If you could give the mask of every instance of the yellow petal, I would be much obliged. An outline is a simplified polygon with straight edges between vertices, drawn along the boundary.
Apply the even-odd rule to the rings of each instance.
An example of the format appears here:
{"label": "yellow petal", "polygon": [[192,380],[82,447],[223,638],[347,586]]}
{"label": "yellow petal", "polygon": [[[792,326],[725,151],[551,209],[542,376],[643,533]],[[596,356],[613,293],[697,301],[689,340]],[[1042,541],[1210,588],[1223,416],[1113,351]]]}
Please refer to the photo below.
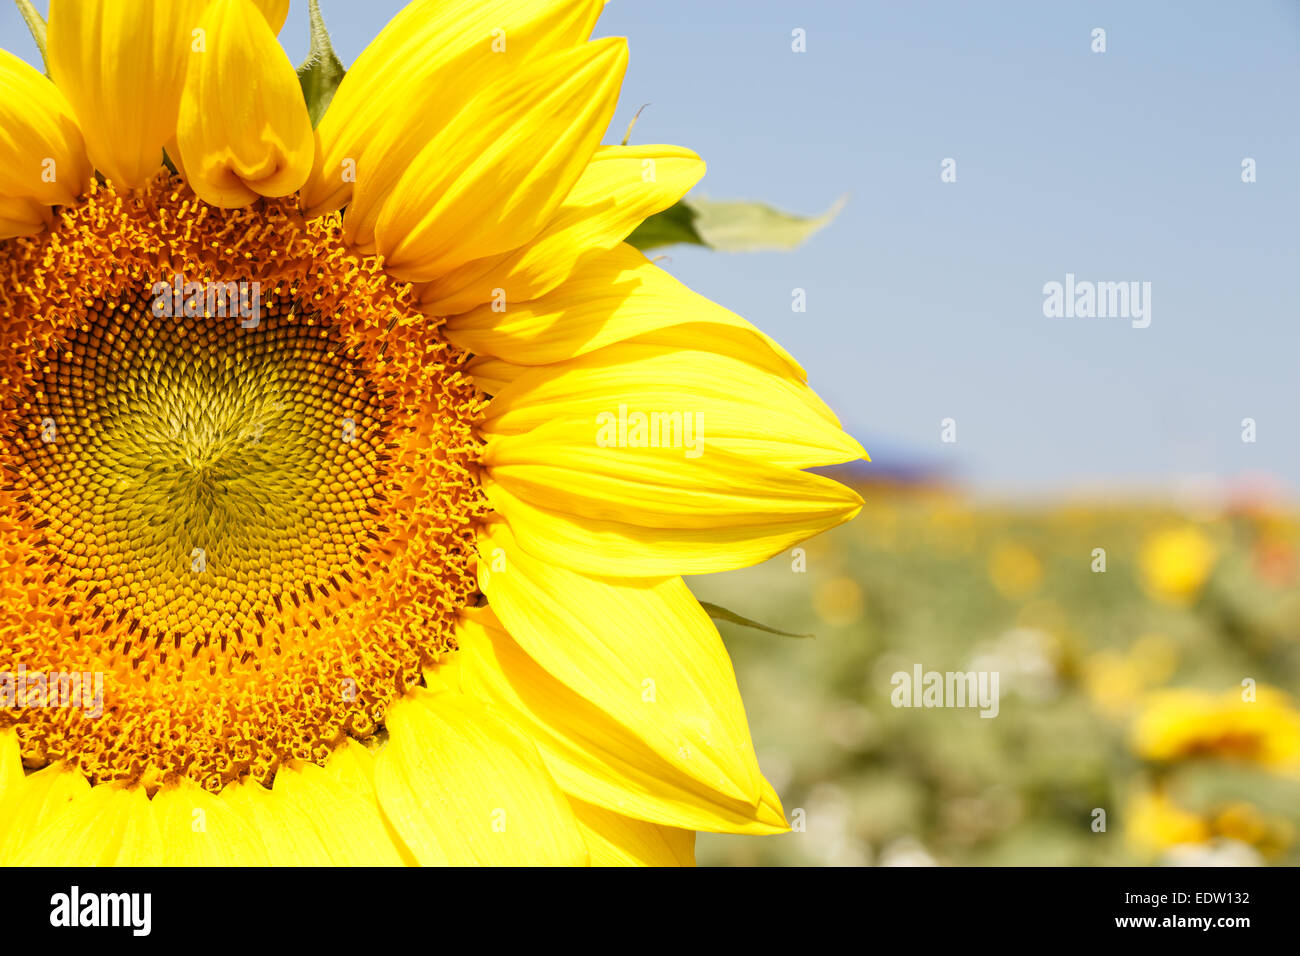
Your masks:
{"label": "yellow petal", "polygon": [[[345,236],[365,252],[373,246],[394,276],[413,281],[427,280],[474,259],[499,254],[529,242],[542,230],[581,174],[611,118],[627,61],[626,42],[612,37],[545,57],[492,84],[412,158],[393,153],[360,178],[345,220]],[[389,188],[390,171],[403,170],[400,179]]]}
{"label": "yellow petal", "polygon": [[[49,212],[38,207],[74,203],[89,186],[91,171],[82,136],[69,104],[56,87],[35,69],[6,51],[0,49],[0,220],[20,223],[46,219]],[[10,235],[26,234],[10,231]]]}
{"label": "yellow petal", "polygon": [[203,0],[51,0],[47,40],[50,74],[75,113],[94,167],[121,187],[137,188],[149,181],[162,167],[162,149],[175,132],[185,69]]}
{"label": "yellow petal", "polygon": [[[378,806],[378,797],[374,781],[374,755],[366,746],[349,737],[335,750],[324,768],[327,774],[339,784]],[[380,816],[386,836],[400,857],[405,865],[416,865],[417,861],[405,845],[380,806]]]}
{"label": "yellow petal", "polygon": [[[252,782],[244,782],[223,790],[221,798],[240,815],[263,842],[272,865],[332,866],[354,866],[399,865],[404,861],[388,832],[373,789],[367,794],[344,784],[336,773],[309,763],[296,763],[278,770],[271,790]],[[349,749],[341,748],[345,760],[352,759]]]}
{"label": "yellow petal", "polygon": [[263,14],[272,31],[278,35],[286,21],[289,10],[290,0],[252,0]]}
{"label": "yellow petal", "polygon": [[161,839],[153,820],[148,799],[143,789],[106,784],[86,789],[77,795],[62,812],[48,819],[30,834],[13,861],[15,865],[48,866],[107,866],[160,865],[162,858]]}
{"label": "yellow petal", "polygon": [[387,830],[377,797],[373,792],[368,797],[350,789],[320,767],[310,763],[300,763],[287,772],[283,768],[277,775],[271,795],[295,804],[307,814],[328,854],[333,866],[394,866],[403,864],[402,857]]}
{"label": "yellow petal", "polygon": [[695,153],[677,146],[652,145],[644,146],[608,146],[598,149],[572,190],[541,233],[524,248],[499,256],[469,262],[428,283],[420,291],[420,309],[434,315],[452,315],[503,299],[507,308],[550,292],[575,273],[577,267],[600,252],[614,250],[644,219],[673,205],[694,186],[705,173],[705,164]]}
{"label": "yellow petal", "polygon": [[213,0],[204,11],[199,25],[205,32],[204,49],[191,53],[181,101],[177,140],[185,171],[196,194],[211,204],[227,207],[247,206],[259,196],[280,197],[295,193],[305,181],[313,164],[314,142],[310,120],[296,73],[266,20],[249,0]]}
{"label": "yellow petal", "polygon": [[[660,449],[581,449],[545,442],[545,436],[521,441],[511,450],[514,461],[500,464],[482,486],[494,510],[506,518],[521,547],[570,569],[594,575],[639,577],[710,573],[759,563],[805,539],[853,518],[861,509],[862,499],[854,491],[821,476],[762,464],[717,450],[709,454],[707,468],[694,469],[685,459],[666,464],[649,453]],[[628,451],[625,457],[601,453]]]}
{"label": "yellow petal", "polygon": [[[788,366],[769,364],[768,369],[718,353],[646,344],[634,341],[617,344],[576,359],[522,374],[496,394],[482,428],[489,441],[485,462],[504,462],[515,439],[544,426],[549,441],[588,447],[616,442],[634,446],[643,434],[648,447],[664,459],[682,459],[706,469],[712,452],[721,450],[789,468],[815,467],[866,457],[860,444],[844,432],[834,414],[805,384],[789,376]],[[740,341],[737,351],[743,354],[757,341],[748,330],[734,328],[723,333]],[[636,415],[645,416],[645,428],[638,432]],[[636,447],[614,450],[636,452]]]}
{"label": "yellow petal", "polygon": [[269,863],[279,866],[329,866],[333,860],[312,823],[312,810],[286,798],[282,793],[274,793],[255,781],[244,781],[222,790],[221,798],[226,807],[234,811],[263,844]]}
{"label": "yellow petal", "polygon": [[[786,830],[779,799],[761,776],[753,799],[734,799],[698,779],[709,774],[704,751],[686,748],[669,762],[625,725],[554,677],[518,645],[487,608],[468,611],[458,631],[460,675],[465,692],[485,699],[495,710],[505,713],[535,741],[550,772],[567,794],[638,819],[682,828],[761,834]],[[654,702],[642,700],[644,690],[638,683],[635,699],[648,709]],[[696,762],[695,775],[680,769]]]}
{"label": "yellow petal", "polygon": [[475,356],[464,367],[477,386],[487,395],[496,395],[518,377],[529,370],[525,367],[487,356]]}
{"label": "yellow petal", "polygon": [[16,780],[11,779],[0,800],[0,865],[7,865],[23,852],[27,840],[46,824],[58,818],[89,791],[90,787],[83,774],[59,764],[54,764]]}
{"label": "yellow petal", "polygon": [[[303,203],[309,217],[331,212],[350,203],[357,170],[367,175],[379,175],[386,157],[411,157],[462,110],[468,101],[495,79],[515,72],[532,59],[571,47],[588,39],[605,0],[415,0],[398,13],[348,70],[317,130],[318,149],[312,175],[303,190]],[[386,170],[390,184],[395,183],[403,168],[401,161]]]}
{"label": "yellow petal", "polygon": [[336,781],[358,793],[368,797],[374,795],[373,769],[374,763],[374,754],[361,743],[349,737],[332,753],[326,765],[325,769]]}
{"label": "yellow petal", "polygon": [[497,391],[482,429],[488,441],[481,459],[488,474],[483,486],[494,508],[508,519],[521,545],[534,554],[595,575],[648,576],[709,572],[758,562],[809,536],[852,518],[863,503],[857,493],[824,477],[795,469],[851,459],[866,454],[803,384],[717,353],[693,352],[631,342],[610,346],[572,361],[522,372]]}
{"label": "yellow petal", "polygon": [[491,355],[523,366],[557,363],[629,339],[645,342],[660,332],[659,341],[677,340],[677,345],[699,349],[706,340],[718,350],[781,375],[805,378],[803,370],[787,352],[746,320],[687,288],[632,247],[621,243],[613,249],[587,258],[560,287],[536,299],[514,304],[503,294],[495,301],[447,320],[446,333],[451,342],[473,353]]}
{"label": "yellow petal", "polygon": [[394,703],[387,716],[389,740],[378,756],[375,768],[376,788],[384,811],[420,864],[583,865],[588,858],[572,812],[528,739],[473,699],[450,692],[431,694],[420,690]]}
{"label": "yellow petal", "polygon": [[761,779],[732,666],[715,627],[680,578],[637,581],[608,581],[585,576],[536,559],[518,547],[508,529],[499,523],[479,533],[479,584],[506,630],[540,666],[628,730],[667,763],[727,797],[757,805]]}
{"label": "yellow petal", "polygon": [[260,836],[244,820],[238,812],[221,798],[186,780],[164,787],[155,794],[150,803],[162,843],[162,866],[233,866],[266,865],[270,862]]}
{"label": "yellow petal", "polygon": [[[120,821],[113,825],[120,826],[118,854],[112,865],[119,866],[161,866],[163,861],[163,839],[149,800],[142,788],[126,788],[118,794],[106,812],[113,815],[108,819]],[[102,824],[94,824],[91,830],[98,829]]]}
{"label": "yellow petal", "polygon": [[36,234],[53,224],[52,208],[35,200],[19,198],[11,199],[0,195],[0,240]]}
{"label": "yellow petal", "polygon": [[[404,860],[382,816],[360,744],[339,747],[325,769],[309,764],[280,768],[272,791],[250,782],[233,785],[216,797],[186,782],[163,790],[151,802],[142,788],[107,784],[89,788],[80,774],[53,767],[24,779],[18,766],[16,742],[0,737],[0,806],[18,828],[6,836],[0,856],[6,864],[39,866],[252,864],[297,865],[398,865]],[[4,801],[13,793],[15,802],[7,806]]]}
{"label": "yellow petal", "polygon": [[[23,783],[25,777],[21,760],[21,755],[16,733],[12,728],[0,728],[0,808],[4,807],[7,796]],[[0,833],[4,830],[3,818],[0,818]]]}
{"label": "yellow petal", "polygon": [[688,830],[661,826],[630,818],[575,799],[570,799],[594,866],[695,866],[695,832]]}

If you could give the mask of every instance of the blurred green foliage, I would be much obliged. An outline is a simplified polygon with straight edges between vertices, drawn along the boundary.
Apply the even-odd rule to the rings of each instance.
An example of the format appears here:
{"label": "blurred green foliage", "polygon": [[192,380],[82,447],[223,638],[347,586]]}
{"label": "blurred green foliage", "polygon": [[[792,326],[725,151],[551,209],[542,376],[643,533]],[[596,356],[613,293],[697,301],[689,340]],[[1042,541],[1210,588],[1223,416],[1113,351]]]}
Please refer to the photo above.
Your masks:
{"label": "blurred green foliage", "polygon": [[[1099,865],[1157,863],[1216,853],[1215,861],[1299,863],[1300,780],[1228,753],[1207,752],[1171,765],[1154,765],[1134,750],[1131,725],[1152,692],[1165,686],[1230,691],[1247,678],[1295,696],[1300,672],[1300,524],[1295,515],[1252,504],[1190,515],[1161,504],[1065,505],[1032,509],[973,503],[949,492],[866,488],[867,507],[856,520],[754,568],[690,579],[697,596],[785,631],[816,634],[815,640],[788,639],[723,622],[718,625],[733,656],[762,768],[782,796],[787,817],[803,828],[778,837],[699,836],[700,864],[788,864]],[[890,675],[919,665],[934,671],[991,670],[1000,674],[1000,711],[995,719],[980,718],[978,709],[892,707]],[[1204,846],[1161,846],[1158,828],[1137,815],[1137,801],[1157,790],[1209,826]],[[1106,813],[1106,830],[1094,833],[1095,810]],[[1097,570],[1098,549],[1105,549],[1105,572]]]}

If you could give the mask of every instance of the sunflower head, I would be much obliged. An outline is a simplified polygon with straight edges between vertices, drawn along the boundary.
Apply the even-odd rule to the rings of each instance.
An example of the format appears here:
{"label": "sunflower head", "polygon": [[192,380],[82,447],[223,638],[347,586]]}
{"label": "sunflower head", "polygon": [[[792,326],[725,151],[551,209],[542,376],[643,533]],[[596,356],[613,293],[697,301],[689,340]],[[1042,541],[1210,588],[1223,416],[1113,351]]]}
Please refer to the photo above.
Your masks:
{"label": "sunflower head", "polygon": [[134,194],[95,184],[47,240],[6,243],[4,267],[41,297],[19,299],[6,317],[21,331],[5,354],[6,416],[17,426],[3,436],[4,507],[11,558],[5,563],[5,620],[23,622],[10,651],[33,673],[102,674],[105,713],[91,718],[80,708],[20,707],[18,723],[29,761],[69,761],[93,780],[160,784],[184,775],[215,792],[246,774],[268,783],[277,766],[296,759],[323,761],[343,735],[371,736],[391,699],[421,681],[421,670],[454,644],[455,614],[473,600],[473,522],[487,510],[473,474],[479,447],[473,427],[484,402],[461,369],[465,356],[410,306],[410,289],[345,248],[337,215],[308,222],[285,200],[263,201],[256,210],[207,208],[177,178],[163,173]]}
{"label": "sunflower head", "polygon": [[[301,82],[277,41],[286,0],[51,0],[46,76],[0,51],[0,534],[0,842],[15,859],[45,862],[53,844],[107,862],[292,862],[685,861],[692,830],[781,831],[780,803],[758,770],[729,662],[712,624],[678,576],[752,564],[858,512],[856,494],[804,469],[862,456],[785,351],[745,321],[687,290],[623,241],[646,217],[672,206],[704,171],[698,156],[677,146],[601,146],[628,56],[622,39],[589,40],[602,0],[416,1],[393,20],[340,82],[320,79],[333,53],[319,48]],[[192,807],[209,810],[211,836],[177,833]],[[602,440],[610,415],[650,425]]]}

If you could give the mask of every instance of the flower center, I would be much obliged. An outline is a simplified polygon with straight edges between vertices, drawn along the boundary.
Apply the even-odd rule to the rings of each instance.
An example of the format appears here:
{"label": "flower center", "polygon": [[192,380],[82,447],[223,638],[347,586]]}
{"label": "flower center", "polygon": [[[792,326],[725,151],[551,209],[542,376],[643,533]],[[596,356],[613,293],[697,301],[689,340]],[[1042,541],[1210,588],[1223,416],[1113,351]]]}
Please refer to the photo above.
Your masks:
{"label": "flower center", "polygon": [[299,607],[316,593],[340,595],[358,567],[365,568],[383,495],[383,441],[389,425],[375,389],[354,360],[337,355],[337,334],[320,320],[301,317],[292,302],[263,302],[261,320],[250,330],[230,318],[207,316],[154,317],[147,296],[87,310],[87,329],[70,337],[64,352],[36,370],[26,430],[17,444],[18,480],[28,487],[28,513],[44,529],[49,548],[76,577],[102,584],[82,630],[125,642],[134,667],[165,665],[169,653],[261,634],[258,622],[287,601]]}
{"label": "flower center", "polygon": [[324,759],[345,733],[364,739],[380,727],[387,705],[450,647],[455,611],[474,600],[472,524],[486,509],[476,484],[474,422],[483,402],[431,321],[410,309],[407,289],[343,248],[337,219],[306,224],[285,201],[225,212],[200,204],[178,183],[162,179],[138,197],[99,188],[43,237],[0,244],[0,315],[10,330],[0,373],[4,427],[0,437],[0,526],[7,548],[0,565],[0,724],[15,724],[28,766],[68,759],[95,781],[124,780],[152,787],[184,775],[213,790],[247,774],[266,783],[283,761]]}

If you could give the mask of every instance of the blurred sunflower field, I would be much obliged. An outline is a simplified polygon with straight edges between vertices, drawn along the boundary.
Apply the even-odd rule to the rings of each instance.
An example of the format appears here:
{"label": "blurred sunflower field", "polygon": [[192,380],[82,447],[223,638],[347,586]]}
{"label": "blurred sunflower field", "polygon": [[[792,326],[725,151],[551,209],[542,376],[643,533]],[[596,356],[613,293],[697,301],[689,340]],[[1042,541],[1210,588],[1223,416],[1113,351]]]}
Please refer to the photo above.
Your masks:
{"label": "blurred sunflower field", "polygon": [[[1184,512],[1166,503],[1077,503],[1015,507],[972,500],[948,488],[860,486],[867,503],[858,519],[752,569],[690,580],[700,599],[803,638],[782,636],[722,621],[719,626],[734,658],[762,767],[782,797],[792,833],[760,840],[701,834],[697,853],[703,865],[1269,865],[1300,864],[1300,513],[1258,502]],[[942,672],[996,672],[1000,699],[995,719],[982,719],[978,707],[893,707],[891,676],[917,667]]]}

